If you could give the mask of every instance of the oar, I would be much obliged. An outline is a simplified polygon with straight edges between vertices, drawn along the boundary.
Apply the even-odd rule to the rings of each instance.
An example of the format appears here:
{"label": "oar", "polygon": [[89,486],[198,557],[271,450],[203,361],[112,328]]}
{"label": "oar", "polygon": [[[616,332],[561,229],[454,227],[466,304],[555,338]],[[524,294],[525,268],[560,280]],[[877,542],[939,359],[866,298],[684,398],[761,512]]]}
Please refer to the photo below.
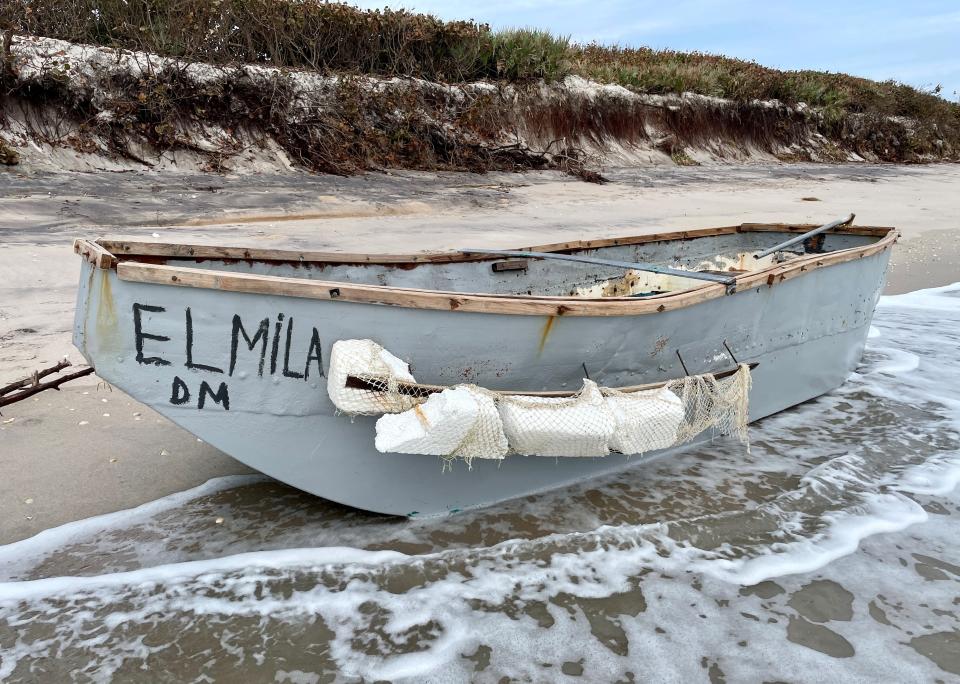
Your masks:
{"label": "oar", "polygon": [[840,219],[829,223],[787,240],[763,251],[754,255],[754,259],[759,259],[779,251],[837,227],[852,223],[856,215],[852,213],[845,219]]}

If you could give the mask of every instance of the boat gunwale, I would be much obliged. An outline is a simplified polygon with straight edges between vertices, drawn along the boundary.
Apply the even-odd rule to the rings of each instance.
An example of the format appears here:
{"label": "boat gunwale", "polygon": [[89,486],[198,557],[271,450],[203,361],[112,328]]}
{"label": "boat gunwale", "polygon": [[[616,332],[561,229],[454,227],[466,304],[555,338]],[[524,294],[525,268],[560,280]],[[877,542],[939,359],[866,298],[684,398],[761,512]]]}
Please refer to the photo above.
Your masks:
{"label": "boat gunwale", "polygon": [[[98,238],[92,242],[118,259],[134,257],[159,257],[207,260],[275,261],[289,263],[345,265],[409,265],[487,261],[503,259],[496,255],[468,254],[453,250],[390,254],[341,252],[303,251],[284,249],[265,249],[196,244]],[[815,228],[817,224],[746,223],[737,225],[587,240],[578,240],[521,247],[516,250],[543,252],[569,252],[659,242],[682,240],[750,232],[769,232],[802,233]],[[828,231],[829,234],[859,235],[882,238],[896,229],[892,227],[854,226],[842,226]]]}
{"label": "boat gunwale", "polygon": [[[497,261],[501,256],[467,255],[457,252],[428,252],[419,254],[391,255],[303,252],[288,250],[267,250],[99,239],[94,241],[78,239],[73,248],[99,268],[116,268],[119,279],[125,281],[227,291],[438,310],[504,314],[562,316],[614,316],[656,313],[685,307],[727,295],[724,284],[709,283],[689,289],[641,298],[511,295],[431,290],[220,271],[138,262],[135,257],[167,257],[171,258],[349,264],[410,264]],[[823,267],[871,256],[890,248],[900,236],[896,229],[887,227],[845,226],[829,232],[880,237],[876,242],[826,253],[812,254],[735,276],[735,291],[773,285]],[[567,242],[524,248],[528,251],[555,252],[576,251],[614,246],[691,239],[744,232],[769,232],[802,233],[816,226],[791,224],[746,224],[731,226],[617,238]]]}

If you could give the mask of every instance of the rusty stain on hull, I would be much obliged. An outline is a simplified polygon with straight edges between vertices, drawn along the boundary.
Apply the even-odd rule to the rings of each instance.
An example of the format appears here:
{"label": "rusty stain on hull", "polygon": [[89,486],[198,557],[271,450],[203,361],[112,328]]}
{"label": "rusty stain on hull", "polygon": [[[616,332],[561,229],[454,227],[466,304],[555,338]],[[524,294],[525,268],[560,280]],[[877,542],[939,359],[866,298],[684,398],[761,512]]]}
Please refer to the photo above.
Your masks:
{"label": "rusty stain on hull", "polygon": [[81,351],[85,351],[86,345],[86,341],[88,338],[88,324],[90,316],[90,305],[93,298],[91,295],[96,269],[90,268],[87,283],[86,295],[83,307],[82,331],[83,335],[82,346]]}
{"label": "rusty stain on hull", "polygon": [[428,418],[419,405],[414,405],[413,408],[415,414],[424,429],[430,429],[430,424]]}
{"label": "rusty stain on hull", "polygon": [[100,296],[98,301],[97,316],[97,329],[100,335],[115,328],[117,320],[114,304],[111,285],[109,277],[110,271],[106,270],[99,270],[100,276]]}
{"label": "rusty stain on hull", "polygon": [[556,317],[554,316],[548,316],[543,328],[540,339],[538,350],[538,356],[542,353],[555,321]]}

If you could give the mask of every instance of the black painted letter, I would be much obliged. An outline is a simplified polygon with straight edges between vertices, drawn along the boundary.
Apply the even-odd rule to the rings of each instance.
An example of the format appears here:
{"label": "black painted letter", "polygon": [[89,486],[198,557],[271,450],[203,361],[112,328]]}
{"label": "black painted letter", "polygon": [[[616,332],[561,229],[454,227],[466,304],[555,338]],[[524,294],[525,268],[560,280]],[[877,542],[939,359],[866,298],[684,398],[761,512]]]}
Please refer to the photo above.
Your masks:
{"label": "black painted letter", "polygon": [[186,361],[185,365],[187,368],[219,373],[223,373],[223,370],[217,367],[201,364],[194,364],[192,351],[193,343],[193,333],[191,309],[188,306],[185,311],[186,327]]}
{"label": "black painted letter", "polygon": [[261,341],[261,353],[258,370],[258,376],[263,375],[267,344],[267,339],[269,335],[269,318],[264,318],[260,323],[258,330],[252,339],[246,333],[239,315],[234,315],[233,320],[231,339],[231,353],[229,371],[229,375],[232,376],[234,372],[236,364],[239,335],[242,335],[247,346],[248,350],[252,351],[257,343]]}
{"label": "black painted letter", "polygon": [[290,378],[303,379],[304,375],[289,370],[289,360],[291,341],[293,329],[293,317],[291,316],[287,322],[286,341],[284,355],[283,376]]}
{"label": "black painted letter", "polygon": [[226,382],[221,382],[219,387],[216,393],[213,392],[210,386],[206,381],[202,381],[199,392],[198,405],[198,409],[203,409],[205,404],[205,399],[208,394],[214,402],[223,406],[224,410],[229,411],[229,396]]}
{"label": "black painted letter", "polygon": [[148,365],[156,365],[161,366],[170,365],[170,361],[164,359],[160,357],[145,357],[143,354],[143,344],[145,339],[155,340],[161,342],[169,341],[170,338],[166,336],[150,334],[142,331],[141,311],[145,311],[153,313],[162,313],[167,310],[162,307],[144,305],[135,302],[132,307],[133,310],[136,354],[136,361],[141,364]]}
{"label": "black painted letter", "polygon": [[320,378],[324,376],[322,365],[322,354],[320,337],[316,328],[313,328],[312,335],[305,366],[304,375],[305,380],[309,377],[309,372],[311,361],[316,360],[318,370]]}
{"label": "black painted letter", "polygon": [[188,387],[182,379],[175,376],[173,380],[170,403],[176,405],[181,405],[187,403],[190,398],[190,392]]}
{"label": "black painted letter", "polygon": [[277,359],[279,348],[280,335],[282,328],[282,322],[284,318],[284,313],[278,314],[278,319],[275,325],[275,331],[272,344],[270,368],[270,374],[274,376],[277,366]]}

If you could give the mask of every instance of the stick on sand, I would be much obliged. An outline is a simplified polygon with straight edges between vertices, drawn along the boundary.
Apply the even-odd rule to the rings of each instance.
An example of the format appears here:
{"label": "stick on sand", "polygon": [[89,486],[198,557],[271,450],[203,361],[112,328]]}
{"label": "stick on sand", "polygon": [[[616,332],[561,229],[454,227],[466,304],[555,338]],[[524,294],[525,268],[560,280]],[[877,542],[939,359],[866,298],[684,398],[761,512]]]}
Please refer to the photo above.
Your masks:
{"label": "stick on sand", "polygon": [[58,389],[64,383],[93,373],[95,368],[89,367],[69,373],[45,382],[40,382],[40,378],[56,373],[65,368],[71,366],[70,361],[64,360],[49,368],[36,371],[30,376],[0,388],[0,407],[14,403],[48,389]]}

